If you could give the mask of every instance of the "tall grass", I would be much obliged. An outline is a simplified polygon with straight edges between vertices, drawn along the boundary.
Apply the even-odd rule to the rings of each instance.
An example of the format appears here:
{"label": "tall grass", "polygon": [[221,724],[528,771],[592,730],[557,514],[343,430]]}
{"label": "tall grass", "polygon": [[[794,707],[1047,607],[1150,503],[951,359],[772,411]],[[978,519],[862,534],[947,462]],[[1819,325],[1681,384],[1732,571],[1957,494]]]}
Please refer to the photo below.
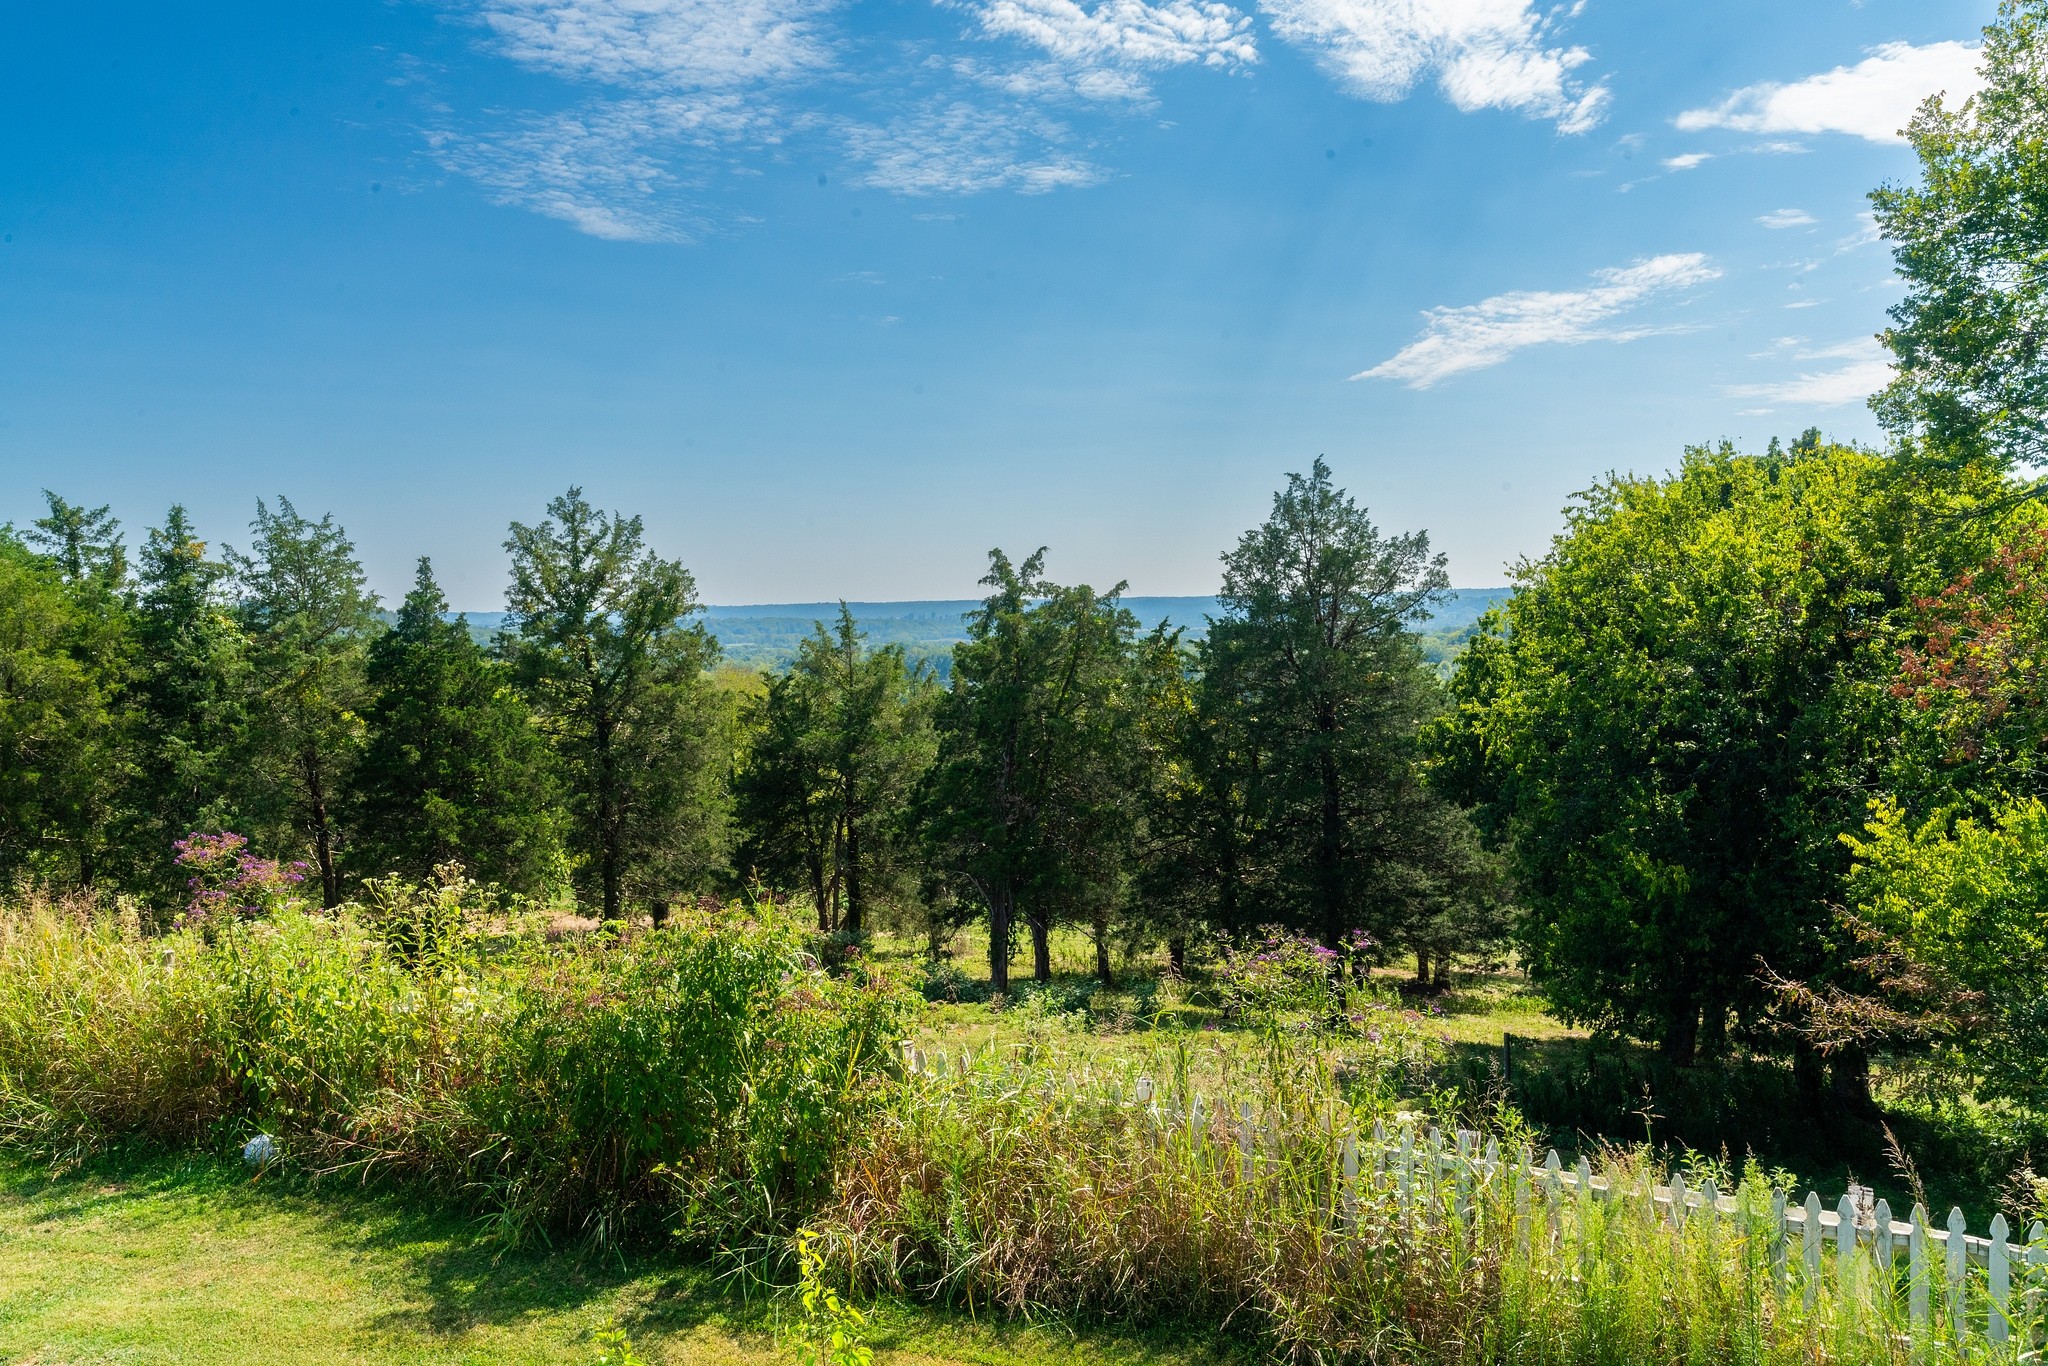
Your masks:
{"label": "tall grass", "polygon": [[[835,1202],[819,1223],[843,1274],[857,1285],[978,1309],[1209,1320],[1251,1329],[1289,1359],[1320,1362],[1741,1363],[1954,1361],[1968,1353],[1933,1336],[1911,1347],[1901,1280],[1862,1253],[1837,1267],[1830,1251],[1809,1296],[1798,1251],[1778,1262],[1773,1186],[1762,1172],[1692,1171],[1692,1189],[1713,1178],[1734,1211],[1673,1222],[1653,1190],[1669,1178],[1643,1150],[1613,1149],[1595,1167],[1612,1198],[1582,1197],[1514,1160],[1525,1135],[1511,1115],[1496,1116],[1491,1142],[1508,1160],[1438,1166],[1421,1158],[1430,1122],[1376,1086],[1349,1085],[1324,1040],[1292,1046],[1277,1041],[1199,1100],[1168,1052],[1119,1070],[1070,1077],[1055,1060],[1007,1054],[915,1081],[841,1170]],[[1345,1138],[1367,1136],[1355,1185],[1344,1179]],[[1141,1071],[1156,1078],[1150,1103],[1139,1103]]]}
{"label": "tall grass", "polygon": [[0,908],[0,1140],[66,1162],[121,1139],[226,1145],[259,1130],[278,1136],[287,1159],[308,1172],[405,1179],[487,1213],[507,1235],[566,1228],[606,1240],[636,1228],[680,1225],[696,1237],[782,1227],[830,1184],[833,1160],[881,1098],[909,998],[877,979],[832,979],[813,967],[798,928],[738,915],[710,915],[659,930],[550,943],[538,933],[458,933],[432,954],[355,916],[286,909],[258,919],[223,918],[157,938],[84,907],[29,897]]}

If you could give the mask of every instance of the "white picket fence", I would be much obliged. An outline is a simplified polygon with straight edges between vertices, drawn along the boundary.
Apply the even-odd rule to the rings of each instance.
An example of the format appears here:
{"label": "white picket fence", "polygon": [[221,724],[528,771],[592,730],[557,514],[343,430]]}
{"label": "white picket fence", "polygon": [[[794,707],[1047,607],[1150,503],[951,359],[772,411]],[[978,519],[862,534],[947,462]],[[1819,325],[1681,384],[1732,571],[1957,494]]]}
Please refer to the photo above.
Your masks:
{"label": "white picket fence", "polygon": [[[1950,1341],[1960,1350],[1975,1341],[1997,1358],[2025,1349],[2030,1361],[2044,1344],[2020,1342],[2017,1327],[2024,1319],[2028,1337],[2039,1338],[2048,1304],[2048,1225],[2036,1220],[2018,1243],[2003,1213],[1992,1216],[1986,1236],[1971,1235],[1961,1208],[1952,1208],[1943,1227],[1918,1203],[1903,1222],[1868,1188],[1852,1186],[1830,1210],[1813,1190],[1799,1203],[1774,1190],[1766,1227],[1779,1230],[1770,1250],[1773,1281],[1781,1297],[1797,1288],[1809,1310],[1829,1282],[1846,1289],[1862,1266],[1882,1270],[1895,1290],[1901,1269],[1910,1334],[1916,1343],[1932,1340],[1938,1308]],[[1553,1148],[1539,1164],[1528,1150],[1503,1158],[1497,1140],[1460,1129],[1447,1142],[1439,1129],[1402,1123],[1392,1133],[1377,1123],[1369,1135],[1342,1135],[1331,1219],[1349,1235],[1358,1231],[1361,1183],[1379,1179],[1407,1213],[1447,1179],[1453,1215],[1469,1219],[1477,1185],[1506,1175],[1518,1221],[1540,1196],[1553,1234],[1560,1229],[1564,1201],[1648,1197],[1659,1217],[1677,1231],[1696,1218],[1733,1219],[1744,1214],[1739,1201],[1709,1179],[1693,1189],[1679,1172],[1667,1184],[1619,1191],[1582,1156],[1568,1168]],[[1085,1099],[1139,1111],[1154,1134],[1179,1133],[1236,1149],[1242,1180],[1252,1181],[1262,1153],[1278,1150],[1285,1130],[1270,1121],[1262,1126],[1249,1103],[1212,1110],[1200,1094],[1163,1096],[1150,1076],[1139,1076],[1127,1097],[1118,1081],[1067,1076],[1048,1083],[1047,1098]],[[905,1042],[905,1070],[915,1078],[966,1084],[975,1076],[972,1054],[964,1051],[951,1068],[944,1052],[931,1055]]]}

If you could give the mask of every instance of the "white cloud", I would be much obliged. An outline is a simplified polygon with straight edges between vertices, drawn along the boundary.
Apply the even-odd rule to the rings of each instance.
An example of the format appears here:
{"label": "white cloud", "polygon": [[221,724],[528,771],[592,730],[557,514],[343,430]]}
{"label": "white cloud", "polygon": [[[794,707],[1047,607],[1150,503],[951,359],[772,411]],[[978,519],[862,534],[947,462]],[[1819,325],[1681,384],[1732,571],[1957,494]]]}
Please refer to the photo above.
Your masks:
{"label": "white cloud", "polygon": [[1666,168],[1675,171],[1691,170],[1714,158],[1715,154],[1704,152],[1692,152],[1665,158],[1662,163]]}
{"label": "white cloud", "polygon": [[1433,73],[1445,95],[1462,111],[1501,108],[1555,121],[1563,133],[1583,133],[1599,123],[1610,95],[1603,83],[1589,86],[1572,74],[1591,59],[1585,48],[1552,44],[1551,25],[1527,0],[1260,0],[1278,36],[1309,48],[1350,90],[1372,100],[1391,101],[1405,96],[1422,78]]}
{"label": "white cloud", "polygon": [[1595,273],[1596,285],[1585,290],[1558,292],[1520,291],[1496,296],[1471,306],[1428,309],[1424,334],[1385,362],[1351,377],[1395,380],[1421,390],[1459,373],[1500,364],[1520,349],[1543,344],[1575,344],[1599,340],[1623,342],[1675,329],[1653,327],[1609,328],[1610,321],[1656,296],[1717,279],[1722,272],[1705,256],[1696,252],[1644,258],[1626,267],[1604,269]]}
{"label": "white cloud", "polygon": [[1755,221],[1761,225],[1773,229],[1782,229],[1813,225],[1818,221],[1810,214],[1803,210],[1794,208],[1782,208],[1760,216]]}
{"label": "white cloud", "polygon": [[739,86],[829,65],[830,51],[814,30],[814,21],[832,6],[828,0],[483,0],[479,13],[500,52],[518,62],[571,78],[620,85],[648,85],[701,89]]}
{"label": "white cloud", "polygon": [[869,167],[860,178],[862,185],[908,195],[967,194],[1006,189],[1032,194],[1095,184],[1104,174],[1084,158],[1060,147],[1069,137],[1065,127],[1028,109],[993,109],[958,100],[937,102],[881,126],[855,124],[843,130],[854,158]]}
{"label": "white cloud", "polygon": [[1944,92],[1952,105],[1975,93],[1982,83],[1977,68],[1979,49],[1953,40],[1918,46],[1896,41],[1873,49],[1863,61],[1788,83],[1765,82],[1737,90],[1719,105],[1680,113],[1675,123],[1683,131],[1723,128],[1765,133],[1848,133],[1878,142],[1896,142],[1918,105],[1932,94]]}
{"label": "white cloud", "polygon": [[1089,6],[1073,0],[989,0],[973,7],[984,31],[990,35],[1015,38],[1043,48],[1052,58],[1076,66],[1166,67],[1194,63],[1215,67],[1254,63],[1258,56],[1249,18],[1227,4],[1189,0],[1168,0],[1158,5],[1139,0],[1100,0]]}
{"label": "white cloud", "polygon": [[1893,370],[1886,353],[1873,338],[1861,338],[1828,347],[1799,352],[1792,359],[1809,362],[1836,360],[1848,362],[1834,368],[1804,371],[1786,379],[1764,383],[1728,386],[1723,391],[1730,397],[1764,400],[1771,403],[1829,408],[1862,401],[1891,381]]}
{"label": "white cloud", "polygon": [[433,153],[443,166],[477,180],[499,204],[525,208],[563,221],[592,236],[619,241],[689,241],[700,235],[706,226],[700,217],[676,205],[673,193],[679,181],[669,161],[680,150],[704,151],[740,142],[775,140],[780,117],[773,108],[729,93],[606,101],[550,116],[529,118],[502,134],[481,137],[441,131],[428,138]]}

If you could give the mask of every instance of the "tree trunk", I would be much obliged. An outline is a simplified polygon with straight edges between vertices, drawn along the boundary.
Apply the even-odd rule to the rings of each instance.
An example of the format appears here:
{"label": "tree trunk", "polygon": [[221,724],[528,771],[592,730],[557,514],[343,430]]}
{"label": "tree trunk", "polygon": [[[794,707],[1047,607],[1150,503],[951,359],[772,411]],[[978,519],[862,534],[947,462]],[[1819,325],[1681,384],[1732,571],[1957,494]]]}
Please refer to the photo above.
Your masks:
{"label": "tree trunk", "polygon": [[1167,942],[1170,969],[1173,976],[1180,977],[1185,976],[1186,964],[1187,942],[1185,935],[1177,934],[1169,937]]}
{"label": "tree trunk", "polygon": [[850,808],[846,823],[846,860],[845,864],[846,902],[847,907],[844,928],[848,934],[857,936],[862,932],[864,917],[863,891],[860,878],[861,862],[857,815]]}
{"label": "tree trunk", "polygon": [[316,858],[322,885],[322,906],[330,909],[340,904],[339,876],[334,857],[333,843],[322,771],[318,752],[308,751],[301,756],[302,773],[305,779]]}
{"label": "tree trunk", "polygon": [[1684,1068],[1692,1067],[1697,1060],[1700,1017],[1698,1010],[1688,1004],[1668,1017],[1665,1036],[1661,1042],[1664,1056],[1674,1066]]}
{"label": "tree trunk", "polygon": [[1010,989],[1009,974],[1009,954],[1011,929],[1014,916],[1014,889],[1005,882],[996,886],[990,899],[990,940],[989,944],[990,984],[992,992],[1007,995]]}
{"label": "tree trunk", "polygon": [[1837,1104],[1856,1113],[1867,1113],[1875,1108],[1870,1086],[1870,1060],[1867,1052],[1859,1048],[1844,1048],[1830,1057],[1828,1067],[1830,1096]]}
{"label": "tree trunk", "polygon": [[1115,983],[1110,959],[1108,915],[1104,910],[1095,913],[1093,926],[1096,963],[1096,974],[1101,984],[1106,987],[1114,987]]}
{"label": "tree trunk", "polygon": [[1440,953],[1435,956],[1432,966],[1431,986],[1438,991],[1446,991],[1449,987],[1450,953]]}
{"label": "tree trunk", "polygon": [[1431,985],[1430,960],[1430,953],[1427,947],[1418,945],[1415,949],[1415,974],[1414,981],[1417,989],[1426,989]]}
{"label": "tree trunk", "polygon": [[1050,980],[1049,933],[1049,919],[1041,908],[1028,916],[1033,951],[1034,979],[1042,983]]}
{"label": "tree trunk", "polygon": [[1326,947],[1336,950],[1342,941],[1344,910],[1339,865],[1342,842],[1341,786],[1334,746],[1336,718],[1328,707],[1318,707],[1317,724],[1324,741],[1320,760],[1321,816],[1316,861],[1318,893],[1322,902],[1323,940]]}

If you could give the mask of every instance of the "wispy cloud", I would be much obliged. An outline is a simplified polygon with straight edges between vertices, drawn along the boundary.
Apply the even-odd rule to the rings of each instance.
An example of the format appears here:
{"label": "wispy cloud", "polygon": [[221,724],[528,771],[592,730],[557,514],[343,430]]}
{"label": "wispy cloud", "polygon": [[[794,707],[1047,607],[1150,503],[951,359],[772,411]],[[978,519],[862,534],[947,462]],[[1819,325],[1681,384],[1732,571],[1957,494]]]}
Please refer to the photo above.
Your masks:
{"label": "wispy cloud", "polygon": [[1456,374],[1497,365],[1521,349],[1539,345],[1601,341],[1624,342],[1676,329],[1656,326],[1614,327],[1614,320],[1654,298],[1717,279],[1721,271],[1702,253],[1681,253],[1641,259],[1629,266],[1596,271],[1594,287],[1575,291],[1520,291],[1499,295],[1470,306],[1433,308],[1425,313],[1427,325],[1422,336],[1385,361],[1351,378],[1394,380],[1424,390]]}
{"label": "wispy cloud", "polygon": [[1980,88],[1979,49],[1953,40],[1918,46],[1896,41],[1873,49],[1863,61],[1787,83],[1763,82],[1736,91],[1716,106],[1685,111],[1675,122],[1684,131],[1724,128],[1763,133],[1846,133],[1879,142],[1896,142],[1918,105],[1932,94],[1945,92],[1951,103],[1960,102]]}
{"label": "wispy cloud", "polygon": [[1159,5],[1140,0],[1102,0],[1090,6],[1072,0],[988,0],[970,6],[987,36],[1014,38],[1041,48],[1056,60],[1077,67],[1159,68],[1191,64],[1225,67],[1256,62],[1258,55],[1249,17],[1229,5],[1201,0],[1167,0]]}
{"label": "wispy cloud", "polygon": [[701,151],[778,137],[780,121],[774,109],[730,93],[596,101],[559,114],[528,117],[499,132],[476,135],[442,131],[429,136],[430,149],[445,167],[475,179],[500,204],[525,208],[565,222],[590,235],[609,240],[685,242],[701,236],[709,225],[701,215],[678,202],[673,193],[680,179],[673,167],[679,151]]}
{"label": "wispy cloud", "polygon": [[499,51],[519,63],[577,80],[694,89],[732,87],[821,68],[831,63],[830,49],[816,31],[816,21],[833,6],[829,0],[484,0],[478,13]]}
{"label": "wispy cloud", "polygon": [[1592,58],[1585,48],[1554,43],[1552,22],[1526,0],[1260,0],[1278,36],[1308,48],[1350,90],[1369,99],[1389,101],[1401,98],[1432,73],[1446,97],[1460,110],[1509,109],[1529,117],[1554,119],[1562,132],[1581,133],[1599,124],[1610,95],[1603,83],[1587,84],[1574,74]]}
{"label": "wispy cloud", "polygon": [[1772,229],[1784,229],[1815,224],[1817,220],[1810,214],[1803,210],[1794,208],[1782,208],[1757,217],[1756,222],[1765,227]]}
{"label": "wispy cloud", "polygon": [[[1723,391],[1731,397],[1765,401],[1773,404],[1828,408],[1862,401],[1889,383],[1894,373],[1888,356],[1873,338],[1861,338],[1823,348],[1796,352],[1792,359],[1805,362],[1842,361],[1847,363],[1829,368],[1804,370],[1788,378],[1762,383],[1728,386]],[[1747,410],[1761,414],[1770,408]]]}
{"label": "wispy cloud", "polygon": [[1675,171],[1684,171],[1694,169],[1708,161],[1713,159],[1715,154],[1706,152],[1692,152],[1677,155],[1664,159],[1662,163],[1666,168]]}
{"label": "wispy cloud", "polygon": [[1070,130],[1032,109],[999,109],[957,100],[937,102],[881,125],[851,125],[843,131],[854,159],[865,165],[860,184],[907,195],[970,194],[1005,189],[1035,194],[1096,183],[1105,173],[1082,156],[1064,148]]}

